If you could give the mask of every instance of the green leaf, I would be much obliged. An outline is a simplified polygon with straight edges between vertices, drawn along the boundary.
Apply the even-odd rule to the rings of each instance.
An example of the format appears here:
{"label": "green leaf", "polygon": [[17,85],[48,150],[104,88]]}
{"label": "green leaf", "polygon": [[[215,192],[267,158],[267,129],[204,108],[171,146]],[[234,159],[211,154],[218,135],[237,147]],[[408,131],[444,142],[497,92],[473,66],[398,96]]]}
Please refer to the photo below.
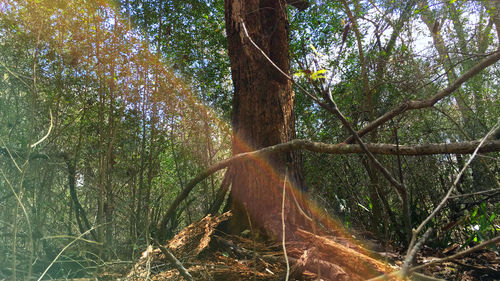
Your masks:
{"label": "green leaf", "polygon": [[325,69],[320,69],[322,70],[319,70],[311,74],[311,79],[315,80],[318,79],[322,78],[326,78],[327,77],[321,74],[327,73]]}
{"label": "green leaf", "polygon": [[316,55],[321,57],[322,56],[312,44],[309,44],[309,45],[313,51]]}
{"label": "green leaf", "polygon": [[471,218],[475,218],[475,217],[477,214],[479,208],[477,207],[476,207],[471,215]]}
{"label": "green leaf", "polygon": [[494,213],[490,216],[489,221],[492,222],[493,222],[493,221],[496,216],[496,214]]}
{"label": "green leaf", "polygon": [[295,73],[292,75],[299,77],[303,77],[307,75],[302,71],[300,71]]}

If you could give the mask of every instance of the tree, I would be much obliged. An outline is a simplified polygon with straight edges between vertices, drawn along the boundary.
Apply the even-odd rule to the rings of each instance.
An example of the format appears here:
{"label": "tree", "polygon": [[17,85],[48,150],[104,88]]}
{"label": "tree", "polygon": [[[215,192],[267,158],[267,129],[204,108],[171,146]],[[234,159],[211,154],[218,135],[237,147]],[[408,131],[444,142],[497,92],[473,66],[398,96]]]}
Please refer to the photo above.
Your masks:
{"label": "tree", "polygon": [[[286,73],[290,71],[288,36],[288,18],[286,1],[236,0],[225,0],[225,15],[229,54],[234,87],[233,106],[231,118],[233,127],[232,150],[233,155],[289,141],[295,138],[295,120],[293,110],[294,95],[291,81],[281,73],[261,54],[261,50],[282,70]],[[234,212],[230,230],[236,232],[256,227],[270,236],[278,236],[281,232],[281,192],[286,178],[291,186],[304,189],[304,182],[301,175],[301,162],[298,154],[292,153],[268,156],[240,161],[234,164],[232,168],[231,210]],[[295,208],[293,204],[287,204],[288,215],[287,226],[302,224],[300,215],[294,216]],[[260,50],[251,44],[250,39],[257,43]]]}
{"label": "tree", "polygon": [[[340,218],[346,226],[384,230],[387,241],[408,242],[407,233],[439,206],[444,207],[424,226],[438,230],[428,239],[433,246],[466,245],[497,236],[498,215],[498,157],[500,128],[481,148],[453,192],[456,178],[480,140],[497,122],[500,75],[498,46],[500,1],[316,1],[307,11],[287,10],[284,0],[226,1],[227,33],[224,24],[224,0],[121,0],[123,15],[101,1],[15,0],[0,3],[0,172],[0,240],[0,279],[42,278],[45,271],[53,277],[88,277],[109,258],[129,259],[148,245],[150,236],[169,238],[185,226],[209,213],[217,213],[232,182],[233,233],[256,228],[280,240],[283,190],[285,185],[286,239],[296,239],[287,250],[313,240],[326,246],[323,231],[336,234],[334,226],[324,224],[331,216]],[[329,216],[309,215],[319,223],[314,236],[297,208],[301,190],[305,188],[298,151],[305,151],[303,160],[309,195],[319,206],[302,210],[327,210]],[[353,256],[343,259],[328,247],[319,247],[318,256],[309,256],[309,272],[317,271],[315,260],[344,267]],[[233,115],[234,133],[232,157],[228,123],[232,90],[225,34],[229,35],[235,95]],[[294,96],[291,83],[278,69],[295,74],[294,87],[307,89]],[[346,269],[349,276],[358,275],[360,261]],[[364,150],[351,127],[367,142]],[[305,2],[286,1],[304,10]],[[214,172],[229,168],[224,179]],[[453,190],[445,206],[440,198]],[[67,248],[72,237],[84,236]],[[221,180],[223,188],[215,190]]]}

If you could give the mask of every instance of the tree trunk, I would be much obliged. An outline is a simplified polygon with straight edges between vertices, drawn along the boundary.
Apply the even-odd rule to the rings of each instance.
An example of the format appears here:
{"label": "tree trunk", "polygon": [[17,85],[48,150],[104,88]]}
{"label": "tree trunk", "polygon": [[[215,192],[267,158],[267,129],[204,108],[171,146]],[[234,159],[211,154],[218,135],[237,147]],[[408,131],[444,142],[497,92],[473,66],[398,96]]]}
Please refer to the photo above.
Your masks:
{"label": "tree trunk", "polygon": [[[293,107],[294,95],[291,82],[269,63],[265,57],[250,42],[244,31],[242,23],[244,23],[250,37],[274,63],[286,73],[290,71],[288,36],[288,19],[285,0],[225,0],[226,27],[234,90],[232,120],[233,130],[232,149],[233,155],[288,141],[295,138],[295,133]],[[301,161],[297,154],[290,153],[246,160],[234,164],[231,195],[231,207],[233,218],[229,226],[231,232],[238,233],[243,230],[252,228],[272,237],[280,236],[282,227],[281,218],[281,204],[285,175],[288,182],[288,187],[293,186],[300,190],[305,186],[301,171]],[[296,215],[296,205],[291,197],[290,189],[286,189],[287,201],[285,209],[287,227],[294,226],[301,223],[300,215]],[[293,194],[299,196],[296,189]]]}

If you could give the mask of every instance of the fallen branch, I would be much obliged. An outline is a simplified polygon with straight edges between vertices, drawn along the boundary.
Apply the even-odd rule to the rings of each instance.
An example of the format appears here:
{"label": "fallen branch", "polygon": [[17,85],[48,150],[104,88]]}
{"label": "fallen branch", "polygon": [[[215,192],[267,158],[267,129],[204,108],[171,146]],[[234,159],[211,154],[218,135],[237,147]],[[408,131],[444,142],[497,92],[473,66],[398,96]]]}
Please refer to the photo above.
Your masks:
{"label": "fallen branch", "polygon": [[314,246],[316,250],[310,260],[305,266],[307,270],[314,272],[316,266],[319,265],[325,269],[330,268],[330,270],[321,271],[325,276],[329,276],[329,280],[335,280],[333,275],[328,275],[328,273],[342,272],[350,277],[348,280],[361,280],[375,276],[388,270],[387,265],[382,262],[370,257],[354,248],[341,244],[322,236],[317,235],[305,230],[298,228],[295,233],[301,238],[301,240]]}
{"label": "fallen branch", "polygon": [[154,240],[154,242],[156,245],[166,257],[170,262],[180,273],[185,279],[189,281],[193,281],[194,280],[192,276],[190,274],[184,267],[180,261],[166,248],[159,244],[158,241]]}
{"label": "fallen branch", "polygon": [[[203,171],[190,181],[172,203],[164,216],[158,226],[160,233],[160,238],[163,238],[164,229],[180,203],[184,200],[195,186],[207,177],[216,172],[229,166],[234,162],[239,160],[256,158],[256,157],[267,154],[287,152],[295,150],[307,150],[312,152],[332,154],[344,154],[363,153],[362,149],[359,145],[337,144],[329,144],[297,139],[289,142],[275,145],[251,152],[242,153],[214,164]],[[417,156],[422,155],[445,154],[468,154],[473,153],[475,148],[479,145],[480,141],[473,141],[471,142],[433,144],[413,145],[400,145],[399,148],[393,144],[365,144],[369,151],[374,154],[391,155],[410,155]],[[500,140],[491,140],[484,142],[479,151],[482,153],[500,151]]]}
{"label": "fallen branch", "polygon": [[[484,242],[478,245],[450,256],[443,258],[434,260],[428,263],[416,266],[410,269],[409,268],[409,273],[419,270],[432,265],[435,265],[449,261],[466,256],[472,253],[489,246],[495,244],[500,243],[500,235],[494,238]],[[375,278],[369,279],[368,281],[388,280],[392,280],[391,278],[398,277],[402,273],[401,270],[389,274],[385,274]]]}

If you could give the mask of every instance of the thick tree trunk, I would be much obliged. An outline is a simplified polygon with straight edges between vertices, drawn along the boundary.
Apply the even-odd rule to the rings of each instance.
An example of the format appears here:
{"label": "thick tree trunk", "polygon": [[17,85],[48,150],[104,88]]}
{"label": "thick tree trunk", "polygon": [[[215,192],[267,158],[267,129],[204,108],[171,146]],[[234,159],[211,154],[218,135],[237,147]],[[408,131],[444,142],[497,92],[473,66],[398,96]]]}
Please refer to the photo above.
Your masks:
{"label": "thick tree trunk", "polygon": [[[294,95],[291,82],[269,63],[266,59],[250,42],[243,29],[244,23],[252,40],[265,52],[272,61],[286,73],[289,73],[288,20],[285,0],[225,0],[226,27],[234,88],[232,119],[233,131],[232,149],[234,154],[245,152],[288,141],[295,138],[293,107]],[[234,164],[231,195],[231,208],[234,215],[229,227],[233,233],[252,228],[257,229],[270,236],[281,236],[281,204],[284,178],[286,173],[287,182],[300,189],[304,186],[301,174],[301,164],[297,155],[290,153],[246,160]],[[286,225],[290,227],[299,224],[300,216],[294,214],[296,210],[291,191],[287,190],[287,201],[285,209],[287,214]],[[294,191],[295,196],[299,196],[298,192]]]}

